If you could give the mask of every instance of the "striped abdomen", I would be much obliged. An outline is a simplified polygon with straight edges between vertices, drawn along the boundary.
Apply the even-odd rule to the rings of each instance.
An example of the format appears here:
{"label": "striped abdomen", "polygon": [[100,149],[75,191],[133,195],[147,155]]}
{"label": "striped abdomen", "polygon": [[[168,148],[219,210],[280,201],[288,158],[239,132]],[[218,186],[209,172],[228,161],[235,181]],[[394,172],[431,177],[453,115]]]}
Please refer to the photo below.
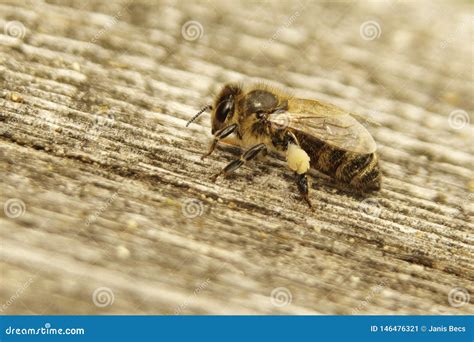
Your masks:
{"label": "striped abdomen", "polygon": [[302,148],[307,152],[311,159],[311,167],[312,167],[332,177],[339,182],[350,185],[350,186],[363,191],[368,191],[379,190],[381,187],[381,175],[378,163],[378,158],[375,153],[365,154],[361,154],[342,150],[327,144],[316,138],[305,134],[301,132],[294,132],[298,139]]}

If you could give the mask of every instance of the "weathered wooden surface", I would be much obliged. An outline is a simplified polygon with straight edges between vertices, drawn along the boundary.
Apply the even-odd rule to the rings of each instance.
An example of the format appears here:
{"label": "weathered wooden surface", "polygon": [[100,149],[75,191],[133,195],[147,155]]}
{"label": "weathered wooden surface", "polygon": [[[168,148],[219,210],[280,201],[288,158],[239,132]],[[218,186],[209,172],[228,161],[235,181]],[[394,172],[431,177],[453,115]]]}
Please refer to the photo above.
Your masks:
{"label": "weathered wooden surface", "polygon": [[[467,2],[338,2],[187,2],[2,1],[0,9],[0,81],[0,149],[1,157],[0,202],[5,209],[0,218],[0,302],[2,313],[19,314],[175,314],[314,314],[459,314],[474,313],[467,297],[474,294],[473,181],[474,151],[472,62],[473,6]],[[321,99],[365,115],[381,125],[369,128],[379,145],[385,188],[370,199],[358,198],[337,189],[328,179],[313,171],[313,214],[298,200],[292,178],[283,161],[273,158],[243,167],[233,178],[210,182],[209,177],[237,155],[234,149],[222,148],[205,161],[199,160],[210,140],[208,116],[186,130],[185,123],[225,81],[265,80],[290,89],[298,96]],[[190,19],[199,22],[197,35],[182,29]]]}

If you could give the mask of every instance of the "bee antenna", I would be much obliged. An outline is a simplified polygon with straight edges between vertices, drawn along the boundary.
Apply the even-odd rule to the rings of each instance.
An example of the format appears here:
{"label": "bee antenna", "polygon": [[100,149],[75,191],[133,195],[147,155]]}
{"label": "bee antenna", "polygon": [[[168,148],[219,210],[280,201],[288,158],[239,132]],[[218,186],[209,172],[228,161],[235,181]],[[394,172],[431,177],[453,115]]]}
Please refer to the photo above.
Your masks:
{"label": "bee antenna", "polygon": [[212,106],[211,105],[207,105],[204,107],[196,114],[187,122],[186,127],[187,127],[194,121],[203,113],[207,110],[212,110]]}

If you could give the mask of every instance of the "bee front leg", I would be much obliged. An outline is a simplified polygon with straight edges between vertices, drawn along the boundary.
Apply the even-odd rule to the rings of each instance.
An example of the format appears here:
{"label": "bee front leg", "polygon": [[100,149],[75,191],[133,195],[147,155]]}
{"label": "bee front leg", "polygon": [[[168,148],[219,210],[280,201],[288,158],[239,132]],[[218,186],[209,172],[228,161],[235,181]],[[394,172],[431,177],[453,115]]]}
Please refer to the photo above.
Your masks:
{"label": "bee front leg", "polygon": [[217,145],[218,142],[231,134],[237,129],[238,125],[237,124],[233,124],[216,131],[214,135],[214,139],[210,146],[209,151],[201,157],[201,161],[210,155],[211,155]]}
{"label": "bee front leg", "polygon": [[307,173],[300,174],[296,173],[296,181],[298,189],[303,198],[306,202],[308,205],[310,209],[312,209],[312,205],[310,200],[309,199],[309,189],[308,180],[306,174]]}
{"label": "bee front leg", "polygon": [[211,180],[215,182],[220,175],[226,176],[236,170],[248,161],[255,158],[259,153],[266,153],[267,149],[265,144],[261,143],[254,146],[249,149],[242,154],[239,159],[237,159],[231,162],[218,173],[213,176]]}

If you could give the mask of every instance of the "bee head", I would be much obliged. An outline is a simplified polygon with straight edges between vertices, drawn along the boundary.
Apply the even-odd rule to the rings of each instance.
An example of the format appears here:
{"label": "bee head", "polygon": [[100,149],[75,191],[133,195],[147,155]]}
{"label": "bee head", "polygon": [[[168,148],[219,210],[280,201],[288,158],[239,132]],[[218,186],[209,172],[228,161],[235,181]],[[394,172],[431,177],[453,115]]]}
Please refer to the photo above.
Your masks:
{"label": "bee head", "polygon": [[208,110],[212,110],[211,115],[212,135],[218,130],[224,127],[227,120],[233,116],[235,109],[235,100],[236,96],[242,93],[242,88],[235,84],[226,84],[222,89],[216,97],[214,102],[214,106],[210,105],[207,105],[204,107],[187,122],[186,127],[187,127],[203,113]]}
{"label": "bee head", "polygon": [[242,92],[242,88],[235,84],[226,84],[222,89],[216,98],[211,115],[211,119],[212,129],[211,133],[214,134],[218,130],[226,126],[225,124],[227,120],[233,116],[235,109],[236,97]]}

